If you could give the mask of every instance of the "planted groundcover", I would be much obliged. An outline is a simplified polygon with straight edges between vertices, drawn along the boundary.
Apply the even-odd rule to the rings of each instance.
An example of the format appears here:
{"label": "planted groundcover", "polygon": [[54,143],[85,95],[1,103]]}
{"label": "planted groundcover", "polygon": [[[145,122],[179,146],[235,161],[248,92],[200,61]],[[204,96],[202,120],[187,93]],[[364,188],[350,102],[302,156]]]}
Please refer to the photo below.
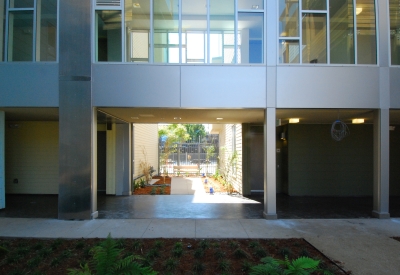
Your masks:
{"label": "planted groundcover", "polygon": [[[107,264],[100,261],[108,261],[114,271],[107,274],[117,274],[118,268],[124,267],[137,268],[135,272],[122,274],[281,274],[279,273],[265,273],[265,269],[271,267],[281,272],[285,269],[298,268],[309,273],[286,273],[291,274],[347,274],[340,267],[303,239],[162,239],[114,239],[110,237],[103,239],[56,239],[0,238],[0,274],[106,274],[103,269]],[[79,273],[85,269],[87,273]]]}

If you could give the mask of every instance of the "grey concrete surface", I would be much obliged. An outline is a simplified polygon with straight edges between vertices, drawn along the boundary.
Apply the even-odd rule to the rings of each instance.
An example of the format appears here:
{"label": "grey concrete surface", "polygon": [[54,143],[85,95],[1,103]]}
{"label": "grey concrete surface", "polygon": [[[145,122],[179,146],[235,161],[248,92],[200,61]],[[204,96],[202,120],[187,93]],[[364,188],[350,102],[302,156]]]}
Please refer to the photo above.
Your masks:
{"label": "grey concrete surface", "polygon": [[400,274],[400,243],[390,237],[400,236],[400,218],[395,218],[382,220],[374,219],[301,219],[274,220],[252,219],[132,219],[104,219],[75,221],[66,221],[53,219],[7,218],[0,218],[0,237],[65,238],[105,238],[109,233],[116,238],[246,238],[304,238],[331,259],[340,263],[346,271],[351,271],[354,275]]}

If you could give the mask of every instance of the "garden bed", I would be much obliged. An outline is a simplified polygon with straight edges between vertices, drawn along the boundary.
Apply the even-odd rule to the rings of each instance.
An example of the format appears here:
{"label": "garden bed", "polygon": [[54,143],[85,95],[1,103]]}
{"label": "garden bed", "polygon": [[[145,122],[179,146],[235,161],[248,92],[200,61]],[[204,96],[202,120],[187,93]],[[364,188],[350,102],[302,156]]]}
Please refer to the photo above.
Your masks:
{"label": "garden bed", "polygon": [[[321,269],[329,271],[336,275],[347,274],[338,265],[327,258],[319,251],[303,239],[297,239],[157,239],[116,239],[118,247],[124,249],[121,256],[125,257],[132,254],[141,256],[140,264],[151,267],[160,274],[248,274],[251,266],[261,264],[260,260],[266,256],[270,256],[276,259],[284,259],[286,255],[290,260],[305,256],[319,260]],[[103,239],[76,239],[72,240],[62,239],[42,239],[0,238],[0,246],[6,248],[9,252],[0,252],[0,274],[67,274],[68,268],[77,268],[91,261],[92,255],[91,248],[99,244]],[[323,274],[320,272],[315,272],[311,274]]]}

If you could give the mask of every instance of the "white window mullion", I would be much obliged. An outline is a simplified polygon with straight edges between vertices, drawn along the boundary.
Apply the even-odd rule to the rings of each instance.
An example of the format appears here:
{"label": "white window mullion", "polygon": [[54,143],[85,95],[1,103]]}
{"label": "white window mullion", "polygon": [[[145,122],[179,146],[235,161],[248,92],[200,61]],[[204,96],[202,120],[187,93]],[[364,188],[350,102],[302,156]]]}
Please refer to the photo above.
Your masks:
{"label": "white window mullion", "polygon": [[154,42],[153,44],[154,38],[154,24],[153,22],[154,18],[153,13],[154,9],[154,5],[153,0],[151,0],[150,3],[150,21],[149,40],[149,58],[148,62],[151,63],[155,62],[154,61]]}
{"label": "white window mullion", "polygon": [[209,63],[211,62],[210,57],[210,22],[210,0],[207,0],[207,23],[206,40],[206,47],[205,51],[206,57],[205,63]]}
{"label": "white window mullion", "polygon": [[[183,37],[182,30],[182,0],[179,0],[178,3],[179,7],[178,8],[178,28],[179,46],[179,64],[182,64],[182,53],[183,49],[182,44],[182,35]],[[186,35],[185,34],[185,39],[187,39]],[[186,55],[187,53],[187,48],[186,50]]]}
{"label": "white window mullion", "polygon": [[303,0],[299,0],[299,34],[299,64],[302,64],[303,62],[302,58],[303,46],[302,41],[302,37],[303,19],[302,1]]}
{"label": "white window mullion", "polygon": [[238,57],[237,59],[238,53],[238,39],[239,35],[238,26],[238,5],[237,1],[235,1],[234,8],[235,19],[234,20],[234,64],[237,64],[238,62]]}
{"label": "white window mullion", "polygon": [[353,35],[354,53],[354,64],[356,65],[358,64],[357,51],[357,30],[356,26],[357,22],[356,13],[356,7],[357,1],[355,0],[353,2]]}
{"label": "white window mullion", "polygon": [[327,6],[326,15],[326,24],[327,28],[326,33],[326,41],[327,45],[326,48],[327,60],[327,64],[330,64],[330,22],[329,18],[330,18],[329,0],[326,0],[326,8]]}
{"label": "white window mullion", "polygon": [[6,18],[5,31],[5,35],[4,48],[5,46],[4,53],[4,61],[8,61],[9,60],[8,55],[8,49],[10,44],[9,43],[9,1],[6,1]]}
{"label": "white window mullion", "polygon": [[121,61],[124,62],[130,62],[131,60],[126,60],[128,59],[126,58],[129,56],[129,59],[130,59],[130,54],[128,55],[128,54],[128,50],[126,46],[126,42],[127,30],[125,24],[125,11],[124,13],[125,7],[125,1],[123,0],[121,0],[120,4],[121,18],[121,55],[122,53]]}
{"label": "white window mullion", "polygon": [[[34,1],[34,13],[33,34],[33,61],[40,61],[41,59],[40,53],[41,33],[41,0],[36,0],[38,1]],[[36,39],[36,44],[35,41],[35,37]]]}

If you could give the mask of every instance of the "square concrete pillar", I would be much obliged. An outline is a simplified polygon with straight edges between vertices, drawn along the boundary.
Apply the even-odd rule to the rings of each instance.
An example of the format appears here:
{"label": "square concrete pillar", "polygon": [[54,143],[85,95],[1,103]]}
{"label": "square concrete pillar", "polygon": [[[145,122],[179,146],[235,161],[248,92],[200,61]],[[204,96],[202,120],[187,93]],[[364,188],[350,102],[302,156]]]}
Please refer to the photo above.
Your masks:
{"label": "square concrete pillar", "polygon": [[263,214],[264,218],[269,219],[277,219],[276,208],[276,108],[266,108],[265,112],[264,133],[264,210]]}
{"label": "square concrete pillar", "polygon": [[374,133],[373,131],[374,139],[374,172],[373,195],[373,207],[372,216],[379,218],[390,218],[389,209],[389,110],[387,109],[374,110]]}

